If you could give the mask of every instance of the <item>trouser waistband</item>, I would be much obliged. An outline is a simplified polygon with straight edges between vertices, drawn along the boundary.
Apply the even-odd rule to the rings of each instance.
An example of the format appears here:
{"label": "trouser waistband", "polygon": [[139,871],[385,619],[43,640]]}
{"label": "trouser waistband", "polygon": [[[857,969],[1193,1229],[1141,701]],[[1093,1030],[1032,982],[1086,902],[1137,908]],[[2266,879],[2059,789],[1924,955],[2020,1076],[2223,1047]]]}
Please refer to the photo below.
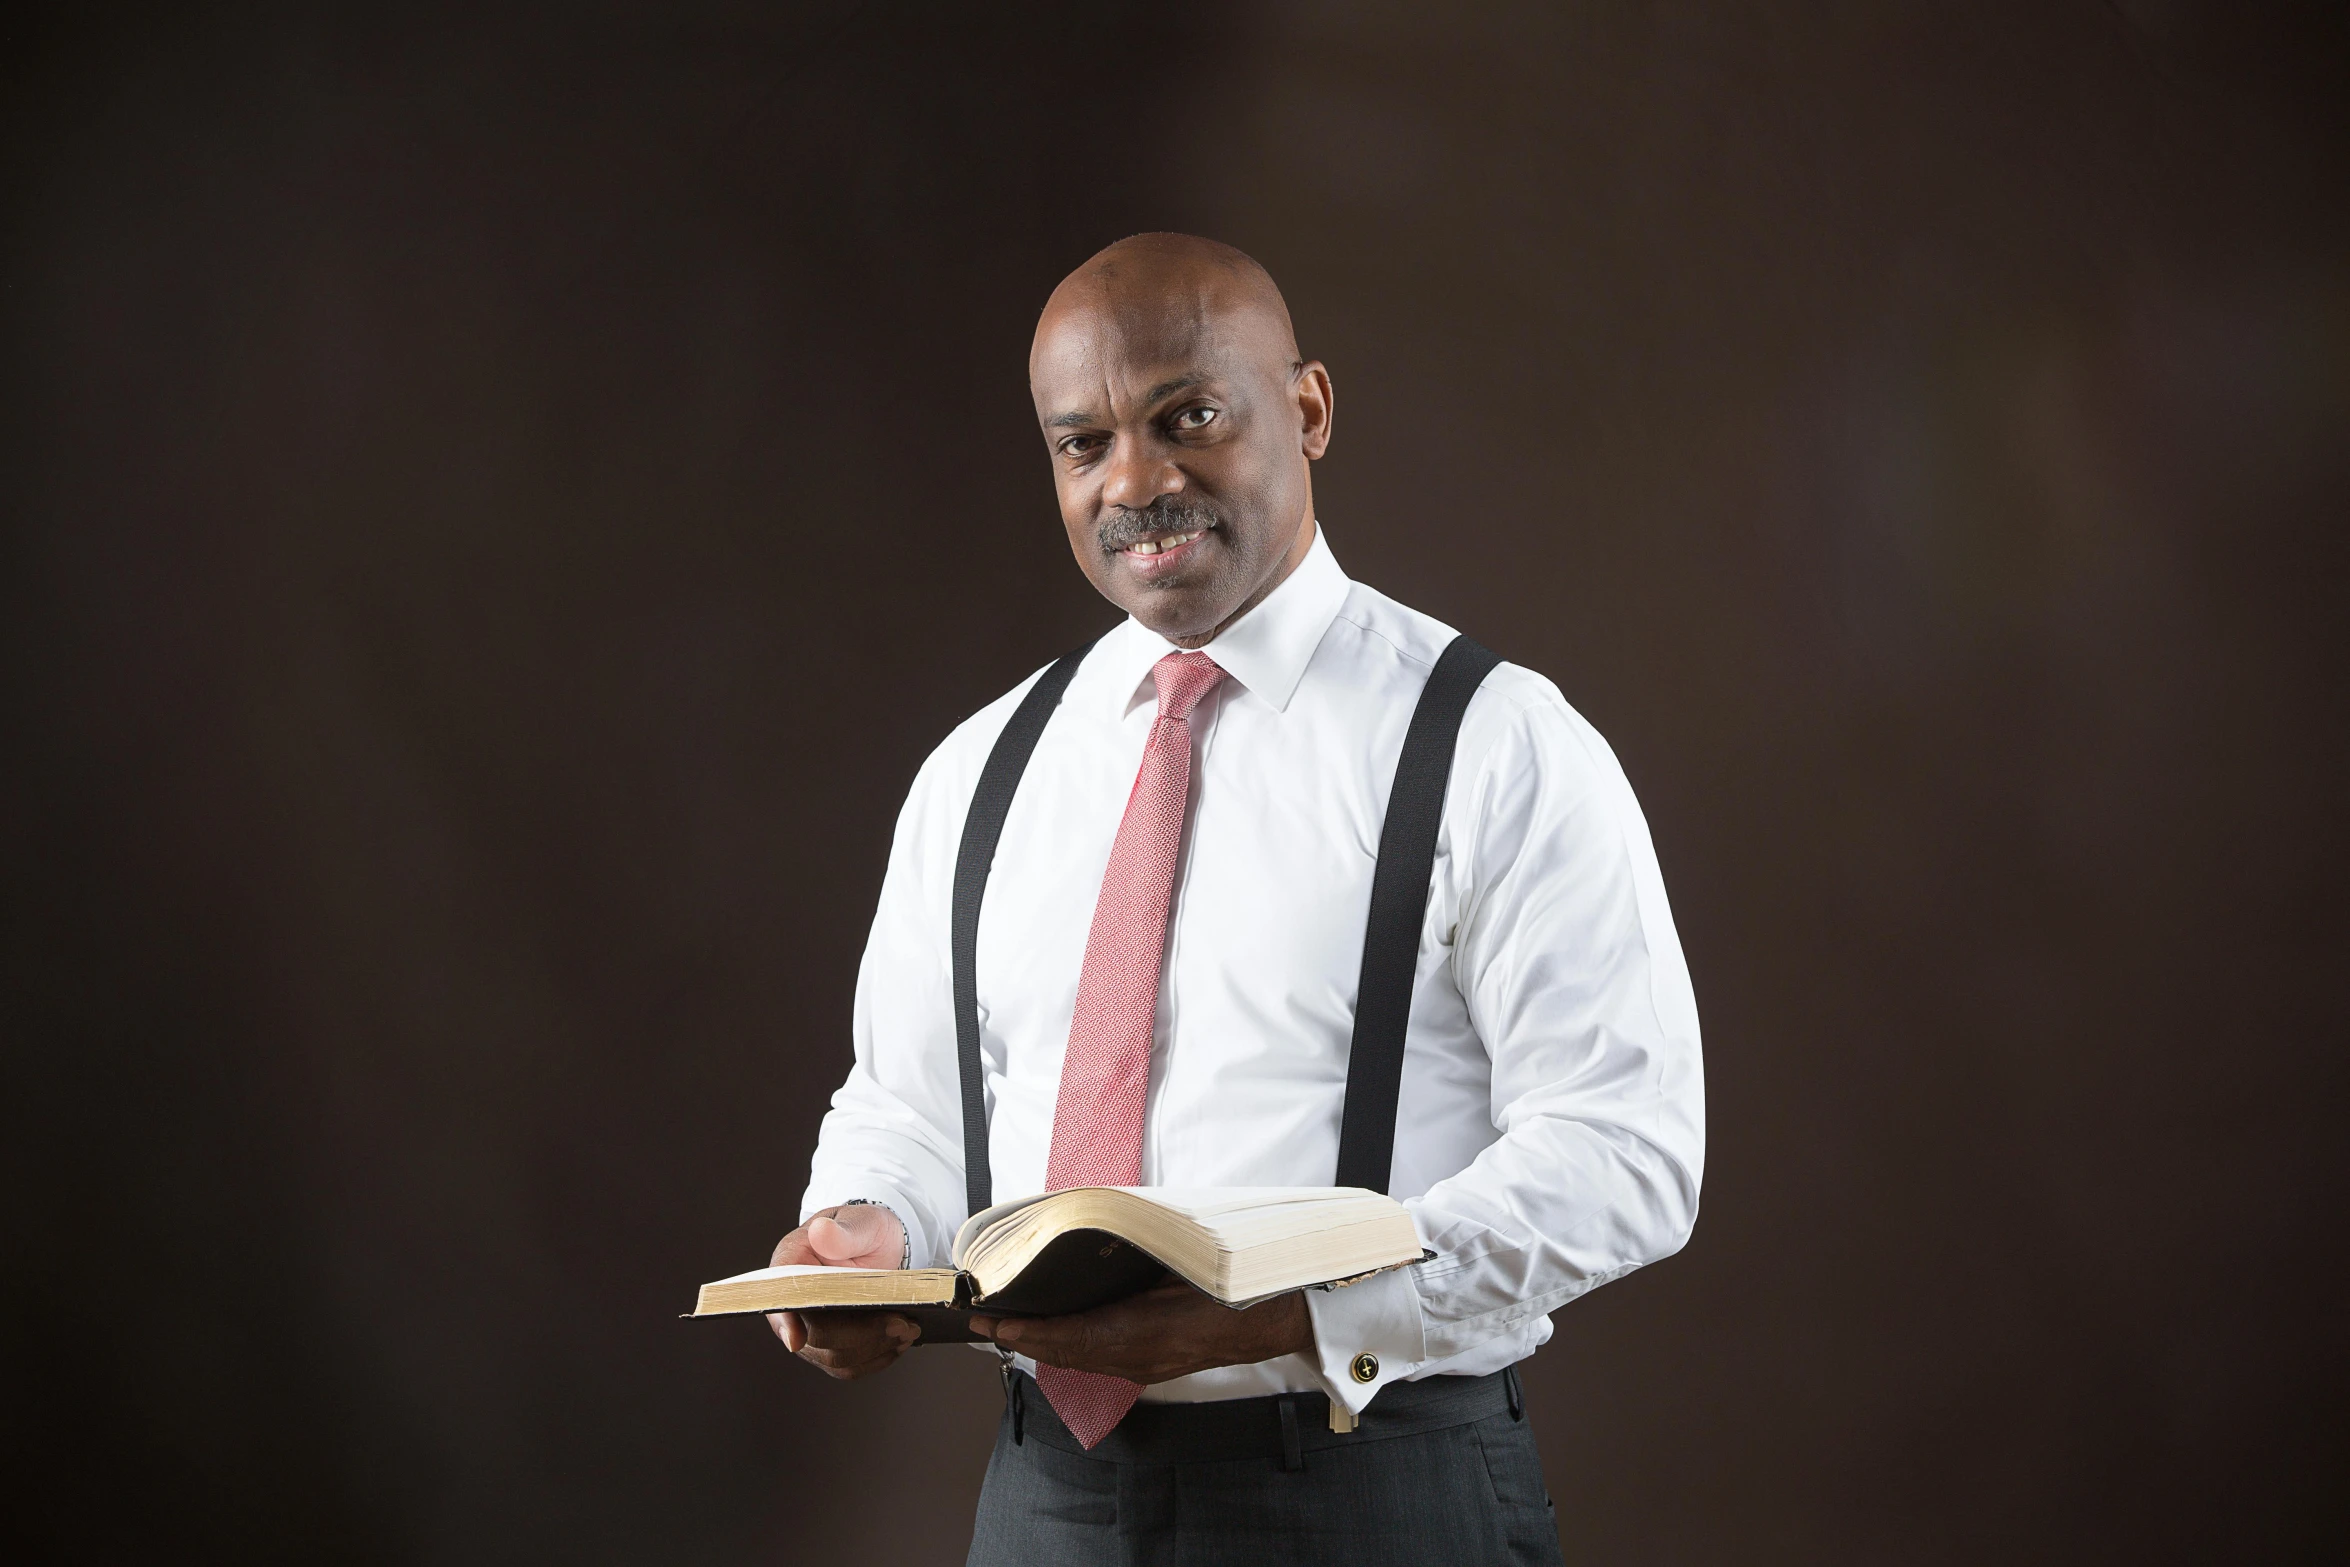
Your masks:
{"label": "trouser waistband", "polygon": [[1098,1460],[1124,1464],[1161,1464],[1263,1458],[1279,1461],[1285,1469],[1302,1468],[1304,1453],[1445,1429],[1500,1415],[1523,1419],[1523,1396],[1514,1367],[1480,1377],[1443,1375],[1388,1384],[1368,1404],[1355,1431],[1342,1434],[1328,1430],[1329,1398],[1322,1392],[1303,1392],[1200,1403],[1138,1403],[1096,1447],[1086,1451],[1060,1420],[1032,1376],[1013,1369],[1006,1375],[1007,1411],[1015,1443],[1030,1440]]}

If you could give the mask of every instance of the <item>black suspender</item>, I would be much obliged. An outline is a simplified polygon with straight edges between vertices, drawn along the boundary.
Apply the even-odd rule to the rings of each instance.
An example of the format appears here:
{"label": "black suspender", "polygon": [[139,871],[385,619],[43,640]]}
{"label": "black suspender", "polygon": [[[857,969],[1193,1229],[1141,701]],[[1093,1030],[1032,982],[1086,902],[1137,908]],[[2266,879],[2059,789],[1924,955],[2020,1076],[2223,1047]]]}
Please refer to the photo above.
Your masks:
{"label": "black suspender", "polygon": [[1423,688],[1401,750],[1380,839],[1359,980],[1335,1183],[1385,1192],[1388,1188],[1409,1012],[1443,806],[1458,732],[1469,701],[1500,658],[1465,636],[1458,636],[1444,649]]}
{"label": "black suspender", "polygon": [[984,765],[966,820],[958,855],[952,895],[952,979],[962,1097],[967,1199],[974,1215],[993,1204],[984,1075],[976,990],[976,944],[982,900],[1003,826],[1026,764],[1053,711],[1092,643],[1059,658],[1034,684],[1006,724]]}
{"label": "black suspender", "polygon": [[[1385,1191],[1388,1187],[1410,1003],[1443,803],[1457,737],[1469,701],[1500,658],[1465,636],[1457,636],[1440,655],[1417,703],[1398,763],[1375,866],[1341,1128],[1336,1183]],[[1058,660],[1035,684],[1008,721],[983,769],[966,821],[953,886],[951,947],[968,1200],[973,1214],[993,1205],[984,1076],[977,1008],[975,951],[980,910],[1000,833],[1029,757],[1090,644]]]}

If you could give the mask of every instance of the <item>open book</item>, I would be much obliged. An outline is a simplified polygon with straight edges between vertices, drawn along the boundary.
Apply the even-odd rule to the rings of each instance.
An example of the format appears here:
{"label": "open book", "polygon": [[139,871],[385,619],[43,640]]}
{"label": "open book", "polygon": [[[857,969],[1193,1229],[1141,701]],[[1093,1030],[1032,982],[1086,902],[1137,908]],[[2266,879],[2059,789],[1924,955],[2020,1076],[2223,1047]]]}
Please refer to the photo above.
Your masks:
{"label": "open book", "polygon": [[886,1310],[915,1319],[925,1342],[968,1341],[970,1313],[1046,1316],[1086,1310],[1151,1287],[1171,1272],[1236,1310],[1308,1285],[1339,1283],[1422,1259],[1414,1221],[1395,1199],[1360,1188],[1172,1188],[1081,1187],[1000,1204],[971,1217],[956,1236],[953,1268],[912,1270],[790,1266],[761,1269],[702,1286],[694,1317],[777,1311]]}

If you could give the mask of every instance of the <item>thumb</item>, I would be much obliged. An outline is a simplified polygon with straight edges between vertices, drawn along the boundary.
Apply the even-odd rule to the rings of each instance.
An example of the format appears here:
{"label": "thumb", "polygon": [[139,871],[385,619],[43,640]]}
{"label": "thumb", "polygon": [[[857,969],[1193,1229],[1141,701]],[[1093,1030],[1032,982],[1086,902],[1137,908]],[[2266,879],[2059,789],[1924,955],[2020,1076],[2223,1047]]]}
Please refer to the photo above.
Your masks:
{"label": "thumb", "polygon": [[847,1264],[876,1267],[895,1267],[903,1251],[903,1232],[894,1216],[881,1208],[861,1204],[842,1208],[833,1214],[812,1219],[807,1228],[807,1239],[822,1261],[835,1265]]}

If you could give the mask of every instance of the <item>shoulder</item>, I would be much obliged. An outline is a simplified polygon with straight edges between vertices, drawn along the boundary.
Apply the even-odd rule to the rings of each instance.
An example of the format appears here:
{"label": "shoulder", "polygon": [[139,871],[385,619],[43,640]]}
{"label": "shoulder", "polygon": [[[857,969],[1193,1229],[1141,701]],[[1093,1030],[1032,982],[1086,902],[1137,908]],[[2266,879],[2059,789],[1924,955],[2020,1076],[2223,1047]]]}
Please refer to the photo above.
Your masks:
{"label": "shoulder", "polygon": [[[1579,767],[1601,764],[1612,769],[1616,761],[1599,734],[1567,700],[1560,687],[1544,675],[1508,659],[1507,649],[1495,648],[1504,661],[1486,676],[1464,717],[1457,756],[1461,764],[1501,764],[1504,751],[1532,752],[1519,758],[1519,764],[1548,762],[1555,766]],[[1357,644],[1346,651],[1355,658],[1390,659],[1411,667],[1421,681],[1459,632],[1441,620],[1413,609],[1361,583],[1354,581],[1332,631]]]}
{"label": "shoulder", "polygon": [[1444,622],[1404,605],[1358,581],[1349,581],[1347,594],[1332,625],[1330,636],[1352,645],[1341,650],[1350,658],[1379,657],[1415,667],[1422,679],[1458,632]]}
{"label": "shoulder", "polygon": [[1464,719],[1456,753],[1456,771],[1483,786],[1463,794],[1492,806],[1505,797],[1542,798],[1558,809],[1603,802],[1612,807],[1628,789],[1620,763],[1602,735],[1567,699],[1553,680],[1520,665],[1504,662],[1487,677]]}
{"label": "shoulder", "polygon": [[988,758],[1017,708],[1054,665],[1047,663],[1023,678],[1019,683],[959,723],[930,753],[916,775],[909,803],[925,801],[958,813],[967,807]]}

